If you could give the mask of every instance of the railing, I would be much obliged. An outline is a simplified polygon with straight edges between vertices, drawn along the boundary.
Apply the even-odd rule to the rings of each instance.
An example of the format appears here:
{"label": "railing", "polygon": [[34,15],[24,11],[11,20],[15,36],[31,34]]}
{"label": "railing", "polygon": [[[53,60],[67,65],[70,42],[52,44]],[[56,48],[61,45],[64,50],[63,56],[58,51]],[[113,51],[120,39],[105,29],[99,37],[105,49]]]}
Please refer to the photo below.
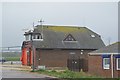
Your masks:
{"label": "railing", "polygon": [[1,58],[0,62],[2,62],[2,64],[21,64],[20,58],[21,56],[21,46],[12,46],[10,47],[0,47],[1,51],[0,53],[1,57]]}

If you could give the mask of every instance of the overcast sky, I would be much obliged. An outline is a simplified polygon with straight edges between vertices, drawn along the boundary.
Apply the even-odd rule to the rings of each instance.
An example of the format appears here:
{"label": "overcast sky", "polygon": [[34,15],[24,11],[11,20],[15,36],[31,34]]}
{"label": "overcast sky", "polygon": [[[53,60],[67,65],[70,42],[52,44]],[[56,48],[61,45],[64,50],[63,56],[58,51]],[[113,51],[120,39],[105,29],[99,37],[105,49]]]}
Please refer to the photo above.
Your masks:
{"label": "overcast sky", "polygon": [[[0,48],[2,45],[2,3],[0,3]],[[1,48],[0,50],[1,52]]]}
{"label": "overcast sky", "polygon": [[27,3],[29,2],[23,3],[19,3],[16,2],[12,3],[6,2],[2,4],[2,46],[18,46],[22,45],[22,41],[24,40],[24,35],[23,37],[24,32],[23,29],[27,29],[31,27],[32,27],[32,23],[35,22],[35,24],[38,24],[37,21],[42,18],[44,20],[44,24],[61,25],[77,25],[83,27],[85,26],[92,30],[100,35],[105,43],[106,44],[108,44],[108,40],[110,40],[111,43],[118,41],[118,3],[112,2],[97,2],[99,3],[93,2],[71,2],[73,3],[65,2],[57,2],[59,3],[51,2],[35,2]]}

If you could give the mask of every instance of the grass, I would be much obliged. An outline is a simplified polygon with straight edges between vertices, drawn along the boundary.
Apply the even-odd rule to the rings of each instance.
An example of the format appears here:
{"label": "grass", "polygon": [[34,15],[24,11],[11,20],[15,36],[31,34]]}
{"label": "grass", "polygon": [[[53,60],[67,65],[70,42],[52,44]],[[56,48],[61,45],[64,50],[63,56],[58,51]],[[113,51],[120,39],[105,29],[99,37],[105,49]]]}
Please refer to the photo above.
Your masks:
{"label": "grass", "polygon": [[5,60],[10,61],[20,61],[20,57],[6,57]]}
{"label": "grass", "polygon": [[[75,72],[68,70],[62,71],[48,70],[39,70],[35,71],[30,71],[32,72],[36,72],[40,74],[43,74],[56,77],[57,79],[54,80],[120,80],[120,78],[104,78],[96,76],[93,76],[84,72]],[[51,80],[52,80],[52,79],[51,78]]]}
{"label": "grass", "polygon": [[2,55],[2,57],[20,57],[21,55],[21,53],[17,52],[3,52]]}
{"label": "grass", "polygon": [[2,55],[3,58],[4,56],[5,60],[10,61],[20,61],[20,59],[21,53],[19,52],[3,52]]}
{"label": "grass", "polygon": [[34,71],[41,74],[45,74],[51,76],[53,76],[59,78],[67,78],[71,79],[76,78],[99,78],[95,76],[92,76],[83,72],[75,72],[68,70],[62,71],[48,70],[37,70],[39,71]]}

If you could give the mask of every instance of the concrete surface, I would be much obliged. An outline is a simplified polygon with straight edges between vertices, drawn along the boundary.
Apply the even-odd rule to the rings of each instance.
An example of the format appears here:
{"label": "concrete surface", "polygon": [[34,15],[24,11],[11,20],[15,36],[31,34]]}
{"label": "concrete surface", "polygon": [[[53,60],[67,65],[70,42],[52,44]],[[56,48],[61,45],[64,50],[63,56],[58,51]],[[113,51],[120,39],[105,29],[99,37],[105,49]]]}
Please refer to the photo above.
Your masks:
{"label": "concrete surface", "polygon": [[1,69],[0,72],[2,69],[2,78],[55,78],[50,76],[49,76],[41,74],[29,72],[31,71],[31,68],[27,66],[18,65],[14,64],[15,65],[7,64],[0,64],[0,66],[3,66],[1,67],[0,68]]}

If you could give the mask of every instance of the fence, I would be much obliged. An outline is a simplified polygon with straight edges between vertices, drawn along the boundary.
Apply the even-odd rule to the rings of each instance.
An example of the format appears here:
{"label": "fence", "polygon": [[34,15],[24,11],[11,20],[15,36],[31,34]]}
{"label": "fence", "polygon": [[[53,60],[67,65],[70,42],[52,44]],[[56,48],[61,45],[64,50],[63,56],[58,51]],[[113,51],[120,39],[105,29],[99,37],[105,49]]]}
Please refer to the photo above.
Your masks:
{"label": "fence", "polygon": [[88,60],[84,59],[68,59],[67,62],[67,66],[69,70],[73,71],[77,71],[77,72],[81,71],[86,72],[88,71]]}
{"label": "fence", "polygon": [[21,46],[14,46],[10,47],[2,47],[1,50],[1,60],[0,61],[4,64],[21,64],[20,60],[21,54]]}

